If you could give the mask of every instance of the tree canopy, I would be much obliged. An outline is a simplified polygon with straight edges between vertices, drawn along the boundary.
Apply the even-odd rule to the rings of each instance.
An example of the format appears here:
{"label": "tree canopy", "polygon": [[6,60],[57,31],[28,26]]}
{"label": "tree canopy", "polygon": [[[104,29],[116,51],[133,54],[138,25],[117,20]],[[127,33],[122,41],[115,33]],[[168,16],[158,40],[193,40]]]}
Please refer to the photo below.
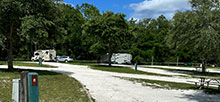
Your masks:
{"label": "tree canopy", "polygon": [[[219,48],[220,40],[219,42],[220,37],[219,26],[220,21],[219,23],[220,15],[219,17],[220,9],[219,0],[199,0],[201,1],[195,0],[191,0],[190,2],[192,5],[192,10],[183,12],[178,11],[175,15],[173,19],[174,20],[173,22],[174,26],[172,29],[172,34],[173,32],[172,38],[173,42],[175,42],[177,46],[181,47],[186,46],[196,52],[196,55],[200,57],[203,61],[203,65],[207,60],[211,60],[213,58],[217,58],[214,56],[218,56],[217,53],[219,53]],[[206,70],[204,66],[203,71]]]}
{"label": "tree canopy", "polygon": [[125,13],[116,13],[112,11],[105,11],[101,12],[93,5],[86,3],[74,6],[64,3],[60,0],[39,0],[35,1],[31,0],[0,0],[0,60],[7,60],[9,70],[13,70],[13,59],[18,60],[30,60],[30,58],[33,54],[35,50],[44,49],[55,49],[58,55],[66,55],[78,60],[99,60],[100,56],[107,54],[109,55],[109,66],[111,63],[111,57],[113,53],[131,53],[133,56],[133,62],[151,62],[152,59],[157,62],[173,62],[177,60],[184,62],[202,62],[205,67],[205,62],[214,64],[215,63],[219,64],[220,60],[219,48],[220,42],[219,29],[220,9],[219,0],[189,0],[192,6],[192,10],[182,11],[177,11],[171,21],[161,14],[158,18],[145,18],[138,20],[131,19],[127,21]]}
{"label": "tree canopy", "polygon": [[106,11],[100,16],[93,18],[84,24],[84,34],[85,34],[90,37],[95,41],[90,48],[90,51],[97,54],[102,55],[106,53],[108,53],[110,57],[109,58],[109,65],[111,65],[111,57],[113,53],[119,51],[119,50],[121,47],[122,43],[124,43],[127,41],[129,41],[129,37],[131,37],[129,31],[129,29],[127,21],[125,19],[125,15],[120,13],[118,13],[114,14],[114,12],[108,11]]}

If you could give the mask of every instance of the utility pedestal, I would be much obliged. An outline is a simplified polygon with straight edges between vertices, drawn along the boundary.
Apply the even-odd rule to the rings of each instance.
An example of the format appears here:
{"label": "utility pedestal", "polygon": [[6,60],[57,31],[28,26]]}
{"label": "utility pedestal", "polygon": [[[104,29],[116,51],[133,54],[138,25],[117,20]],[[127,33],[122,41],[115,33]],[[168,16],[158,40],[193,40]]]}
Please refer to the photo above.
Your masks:
{"label": "utility pedestal", "polygon": [[135,73],[137,70],[137,63],[135,63]]}
{"label": "utility pedestal", "polygon": [[39,102],[39,88],[38,77],[38,73],[32,72],[23,71],[22,73],[21,71],[21,78],[19,79],[14,79],[13,82],[13,89],[12,96],[13,102]]}
{"label": "utility pedestal", "polygon": [[30,72],[32,73],[28,73],[28,102],[39,102],[39,94],[38,79],[38,74],[34,72]]}
{"label": "utility pedestal", "polygon": [[42,66],[42,58],[41,57],[37,60],[39,60],[39,65]]}

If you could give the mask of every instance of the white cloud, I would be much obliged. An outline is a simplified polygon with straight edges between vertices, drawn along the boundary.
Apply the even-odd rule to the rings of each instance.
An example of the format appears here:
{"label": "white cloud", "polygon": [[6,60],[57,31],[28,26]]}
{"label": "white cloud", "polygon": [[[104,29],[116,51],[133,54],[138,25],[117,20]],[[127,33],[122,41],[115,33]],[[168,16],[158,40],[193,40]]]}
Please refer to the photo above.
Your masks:
{"label": "white cloud", "polygon": [[135,12],[131,14],[132,17],[139,18],[147,18],[151,17],[152,18],[156,18],[161,15],[163,14],[165,16],[169,19],[171,19],[173,16],[175,11],[178,10],[183,10],[190,9],[190,5],[188,1],[189,0],[145,0],[145,1],[138,3],[134,3],[129,5],[129,7],[133,9],[134,11]]}

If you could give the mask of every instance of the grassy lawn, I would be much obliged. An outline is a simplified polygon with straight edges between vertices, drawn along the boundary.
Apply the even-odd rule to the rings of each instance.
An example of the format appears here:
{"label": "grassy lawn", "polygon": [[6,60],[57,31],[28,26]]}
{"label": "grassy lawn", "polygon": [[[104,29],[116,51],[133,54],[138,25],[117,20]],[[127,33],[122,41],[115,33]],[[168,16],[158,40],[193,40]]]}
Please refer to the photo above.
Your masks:
{"label": "grassy lawn", "polygon": [[68,62],[68,64],[77,65],[86,65],[90,66],[91,65],[97,65],[99,64],[93,61],[75,61],[73,62]]}
{"label": "grassy lawn", "polygon": [[[53,68],[57,68],[57,66],[54,66],[42,64],[42,66],[41,66],[37,63],[27,63],[17,62],[13,62],[13,65],[16,66],[23,66],[36,67],[42,67]],[[7,62],[0,62],[0,65],[7,65]]]}
{"label": "grassy lawn", "polygon": [[[187,66],[181,65],[177,66],[173,65],[169,65],[169,68],[170,67],[176,67],[187,68],[191,68],[200,67],[198,66]],[[207,69],[220,69],[220,67],[216,67],[206,66]],[[168,66],[168,65],[158,65],[161,66]],[[153,66],[153,68],[154,68],[154,67]]]}
{"label": "grassy lawn", "polygon": [[[149,86],[153,88],[161,88],[171,90],[169,89],[173,89],[180,90],[178,89],[185,90],[197,90],[199,89],[194,86],[196,85],[184,83],[171,82],[163,81],[154,80],[144,79],[131,78],[123,77],[118,77],[118,78],[131,81],[133,82],[142,83],[143,86]],[[203,88],[202,90],[207,93],[210,94],[220,94],[220,93],[217,89],[217,87],[210,87],[208,88]]]}
{"label": "grassy lawn", "polygon": [[[81,84],[76,80],[75,79],[63,74],[59,74],[54,72],[42,71],[33,71],[36,72],[39,74],[39,101],[42,102],[89,102],[89,99],[87,94],[83,89]],[[18,70],[15,72],[7,72],[6,70],[0,69],[0,102],[11,102],[12,94],[12,79],[21,77],[20,76],[20,72],[23,70]],[[31,70],[28,71],[31,72]]]}
{"label": "grassy lawn", "polygon": [[93,68],[92,69],[104,71],[115,72],[122,73],[137,74],[152,75],[160,76],[173,77],[170,75],[160,74],[147,72],[141,71],[139,71],[135,72],[134,69],[133,69],[126,67],[119,67],[111,66],[111,67],[103,65],[93,65],[89,67]]}
{"label": "grassy lawn", "polygon": [[146,67],[144,68],[158,69],[165,70],[173,72],[183,73],[193,76],[201,76],[216,77],[220,77],[220,73],[212,73],[208,72],[204,73],[192,70],[177,69],[165,68],[151,67]]}

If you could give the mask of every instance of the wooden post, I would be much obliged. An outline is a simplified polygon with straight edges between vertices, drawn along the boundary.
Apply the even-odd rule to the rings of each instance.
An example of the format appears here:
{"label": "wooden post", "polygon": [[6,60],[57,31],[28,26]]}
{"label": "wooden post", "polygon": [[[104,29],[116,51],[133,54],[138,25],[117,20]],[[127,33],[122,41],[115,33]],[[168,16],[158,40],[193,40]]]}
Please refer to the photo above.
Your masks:
{"label": "wooden post", "polygon": [[22,71],[20,75],[20,78],[21,76],[19,91],[20,89],[20,102],[28,102],[28,84],[27,86],[28,80],[28,71]]}

